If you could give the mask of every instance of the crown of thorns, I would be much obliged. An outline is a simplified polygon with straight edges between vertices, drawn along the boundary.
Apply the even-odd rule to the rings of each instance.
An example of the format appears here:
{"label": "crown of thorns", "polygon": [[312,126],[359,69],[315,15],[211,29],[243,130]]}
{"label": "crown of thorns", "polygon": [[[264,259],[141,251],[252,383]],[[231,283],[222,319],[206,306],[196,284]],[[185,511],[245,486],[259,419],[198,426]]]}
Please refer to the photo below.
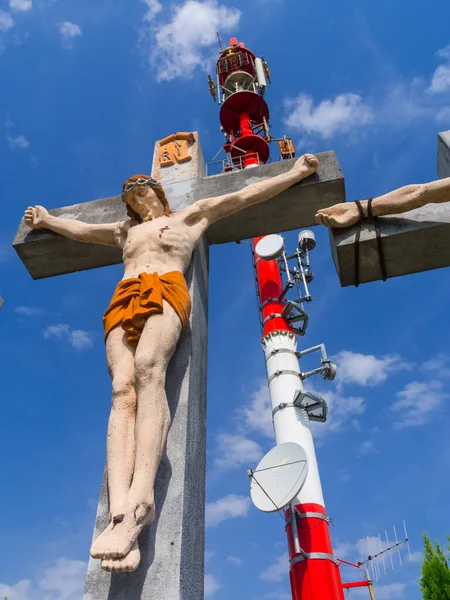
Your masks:
{"label": "crown of thorns", "polygon": [[123,187],[122,195],[129,191],[137,186],[143,187],[141,186],[157,187],[161,188],[162,187],[161,183],[152,177],[145,178],[144,177],[136,179],[135,181],[126,182]]}

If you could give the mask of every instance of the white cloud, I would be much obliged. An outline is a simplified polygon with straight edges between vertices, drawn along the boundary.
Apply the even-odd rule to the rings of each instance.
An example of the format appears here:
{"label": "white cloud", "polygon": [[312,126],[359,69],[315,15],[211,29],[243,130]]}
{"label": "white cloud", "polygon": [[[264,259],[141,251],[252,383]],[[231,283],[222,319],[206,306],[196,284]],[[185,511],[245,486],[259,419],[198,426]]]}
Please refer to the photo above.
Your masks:
{"label": "white cloud", "polygon": [[22,149],[27,148],[30,144],[30,143],[24,135],[13,136],[9,134],[6,135],[6,136],[10,149],[14,150],[15,149]]}
{"label": "white cloud", "polygon": [[233,556],[228,556],[227,559],[226,559],[228,563],[234,566],[240,567],[241,566],[245,563],[244,562],[241,558]]}
{"label": "white cloud", "polygon": [[251,394],[249,405],[242,409],[242,416],[245,427],[255,430],[264,435],[270,438],[274,438],[274,432],[272,423],[272,419],[270,397],[268,386],[266,382],[262,382],[259,388]]}
{"label": "white cloud", "polygon": [[430,77],[415,77],[409,80],[405,80],[399,77],[386,79],[373,86],[362,96],[351,92],[345,91],[338,95],[318,102],[309,95],[302,93],[285,101],[285,123],[289,128],[302,134],[302,143],[310,142],[309,138],[318,138],[327,139],[337,135],[354,133],[360,137],[381,127],[404,128],[419,120],[427,120],[440,123],[448,120],[450,113],[450,45],[436,53],[442,62]]}
{"label": "white cloud", "polygon": [[287,577],[289,572],[289,558],[287,553],[284,554],[275,559],[274,563],[259,575],[259,578],[265,581],[270,582],[277,582],[281,581]]}
{"label": "white cloud", "polygon": [[[217,43],[216,33],[219,29],[223,32],[234,30],[238,25],[241,14],[239,10],[219,4],[217,0],[187,0],[183,4],[174,6],[171,21],[150,27],[151,40],[149,54],[149,60],[157,72],[158,81],[170,80],[180,77],[189,77],[198,66],[205,69],[211,58],[211,47]],[[147,3],[149,10],[143,18],[147,21],[152,20],[158,12],[158,2],[152,1]]]}
{"label": "white cloud", "polygon": [[92,347],[93,343],[91,336],[88,332],[81,330],[72,330],[68,324],[59,324],[47,327],[43,332],[44,338],[48,339],[52,338],[69,343],[74,348],[79,350]]}
{"label": "white cloud", "polygon": [[410,557],[410,561],[414,563],[422,563],[423,559],[424,561],[424,556],[423,552],[419,551],[411,553]]}
{"label": "white cloud", "polygon": [[206,505],[205,520],[207,528],[216,526],[222,522],[233,518],[246,516],[250,509],[251,502],[249,497],[245,496],[239,496],[231,494],[214,502],[208,503]]}
{"label": "white cloud", "polygon": [[14,312],[19,315],[25,317],[37,317],[42,315],[43,314],[43,310],[39,308],[34,308],[22,306],[19,306],[14,308]]}
{"label": "white cloud", "polygon": [[373,355],[366,355],[344,350],[333,358],[337,365],[337,382],[339,386],[350,383],[354,383],[363,386],[374,386],[384,382],[390,374],[398,371],[411,369],[411,365],[406,364],[397,356],[386,356],[378,358]]}
{"label": "white cloud", "polygon": [[87,564],[86,562],[64,558],[59,558],[51,565],[44,570],[39,581],[34,584],[28,580],[21,581],[15,585],[11,586],[0,584],[0,597],[6,597],[10,600],[78,600],[82,597],[87,569]]}
{"label": "white cloud", "polygon": [[315,107],[313,98],[305,93],[301,93],[295,98],[288,99],[285,104],[288,115],[284,120],[287,127],[292,130],[326,139],[340,133],[345,133],[350,129],[368,124],[373,119],[372,109],[365,104],[361,96],[351,93],[344,93],[337,96],[333,99],[324,100]]}
{"label": "white cloud", "polygon": [[87,566],[85,562],[63,558],[59,558],[54,565],[45,570],[38,584],[40,589],[48,593],[45,600],[77,600],[82,597],[84,588]]}
{"label": "white cloud", "polygon": [[215,463],[216,467],[224,469],[236,468],[242,466],[249,467],[258,462],[263,455],[262,447],[257,443],[239,434],[229,434],[225,433],[217,435],[216,439],[217,443]]}
{"label": "white cloud", "polygon": [[432,358],[426,361],[422,364],[422,370],[428,373],[433,373],[437,377],[446,377],[450,376],[450,367],[449,365],[450,361],[449,357],[441,353]]}
{"label": "white cloud", "polygon": [[424,425],[430,422],[437,414],[441,408],[444,400],[449,395],[443,391],[443,384],[435,380],[424,382],[413,381],[406,385],[404,389],[397,393],[397,399],[391,406],[391,411],[398,415],[398,419],[393,425],[399,429],[410,427],[415,427]]}
{"label": "white cloud", "polygon": [[32,0],[9,0],[9,6],[11,10],[18,12],[27,12],[32,9]]}
{"label": "white cloud", "polygon": [[205,598],[209,597],[213,595],[221,588],[221,584],[219,582],[213,575],[209,574],[205,574],[204,582],[205,588]]}
{"label": "white cloud", "polygon": [[340,559],[344,559],[349,558],[354,550],[354,545],[350,543],[346,542],[334,542],[333,545],[333,552],[336,557]]}
{"label": "white cloud", "polygon": [[317,393],[326,400],[328,407],[328,417],[326,423],[311,423],[315,440],[321,440],[331,433],[335,433],[341,430],[346,423],[352,423],[353,427],[358,427],[358,422],[355,418],[364,413],[365,409],[364,398],[359,396],[345,396],[331,390],[322,391],[324,390],[317,391],[309,385],[307,390]]}
{"label": "white cloud", "polygon": [[82,36],[82,31],[79,25],[73,23],[68,21],[65,21],[58,24],[58,29],[62,40],[63,46],[67,49],[72,48],[73,44],[73,40],[78,37]]}
{"label": "white cloud", "polygon": [[5,32],[12,28],[14,25],[14,21],[10,14],[6,11],[0,10],[0,32]]}
{"label": "white cloud", "polygon": [[375,448],[374,443],[373,441],[368,440],[363,442],[362,442],[359,449],[359,456],[363,456],[370,453],[374,452]]}
{"label": "white cloud", "polygon": [[28,580],[23,580],[13,586],[9,586],[4,584],[0,584],[0,596],[6,598],[9,600],[31,600],[30,592],[31,582]]}
{"label": "white cloud", "polygon": [[147,11],[144,16],[144,21],[150,22],[151,21],[155,18],[158,13],[162,10],[162,6],[160,2],[157,0],[142,0],[147,7]]}
{"label": "white cloud", "polygon": [[445,92],[450,90],[450,45],[445,48],[438,51],[437,55],[446,62],[442,65],[438,66],[433,75],[431,81],[429,88],[429,92],[432,94],[436,94]]}

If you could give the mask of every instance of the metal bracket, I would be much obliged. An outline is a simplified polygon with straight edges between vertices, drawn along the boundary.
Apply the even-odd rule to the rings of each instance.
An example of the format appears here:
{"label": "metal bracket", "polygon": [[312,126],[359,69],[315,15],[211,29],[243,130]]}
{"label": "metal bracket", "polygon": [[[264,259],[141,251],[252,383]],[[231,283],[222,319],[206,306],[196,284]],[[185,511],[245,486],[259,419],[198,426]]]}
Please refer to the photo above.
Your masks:
{"label": "metal bracket", "polygon": [[310,421],[324,422],[327,420],[328,408],[326,401],[320,396],[311,392],[308,392],[304,390],[300,390],[295,394],[293,402],[294,405],[305,410]]}
{"label": "metal bracket", "polygon": [[273,379],[283,374],[288,374],[293,375],[297,377],[299,377],[299,373],[297,371],[286,369],[282,370],[278,370],[273,373],[268,379],[268,383],[270,384]]}
{"label": "metal bracket", "polygon": [[285,403],[281,403],[272,410],[272,418],[278,411],[283,410],[286,408],[296,408],[294,404],[292,403],[287,403],[283,402]]}
{"label": "metal bracket", "polygon": [[310,553],[306,553],[296,556],[290,560],[290,564],[293,565],[299,562],[306,560],[312,559],[325,560],[329,560],[338,565],[338,560],[334,556],[330,554],[318,552],[312,552]]}
{"label": "metal bracket", "polygon": [[307,512],[301,513],[296,509],[297,516],[301,519],[316,518],[323,520],[328,523],[330,522],[330,518],[329,516],[322,513],[316,512]]}
{"label": "metal bracket", "polygon": [[318,374],[322,374],[323,380],[334,380],[336,376],[337,368],[331,361],[328,356],[324,344],[319,344],[319,345],[312,347],[308,349],[297,352],[296,355],[299,359],[308,354],[315,352],[320,351],[322,355],[321,362],[321,366],[317,368],[307,372],[302,372],[300,376],[302,380],[304,380],[314,375]]}

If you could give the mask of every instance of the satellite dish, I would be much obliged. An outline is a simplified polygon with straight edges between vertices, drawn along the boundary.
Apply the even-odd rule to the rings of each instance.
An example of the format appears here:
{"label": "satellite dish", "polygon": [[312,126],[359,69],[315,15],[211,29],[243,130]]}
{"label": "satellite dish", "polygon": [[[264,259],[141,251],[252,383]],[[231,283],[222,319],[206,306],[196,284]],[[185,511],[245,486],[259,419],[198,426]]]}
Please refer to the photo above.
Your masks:
{"label": "satellite dish", "polygon": [[281,235],[276,234],[272,234],[264,237],[256,244],[255,250],[259,257],[264,260],[270,260],[278,258],[282,253],[284,249],[284,240]]}
{"label": "satellite dish", "polygon": [[298,494],[305,483],[308,471],[308,458],[304,449],[299,444],[288,442],[277,446],[267,453],[258,465],[255,471],[249,472],[251,498],[255,506],[263,512],[274,512],[287,506]]}

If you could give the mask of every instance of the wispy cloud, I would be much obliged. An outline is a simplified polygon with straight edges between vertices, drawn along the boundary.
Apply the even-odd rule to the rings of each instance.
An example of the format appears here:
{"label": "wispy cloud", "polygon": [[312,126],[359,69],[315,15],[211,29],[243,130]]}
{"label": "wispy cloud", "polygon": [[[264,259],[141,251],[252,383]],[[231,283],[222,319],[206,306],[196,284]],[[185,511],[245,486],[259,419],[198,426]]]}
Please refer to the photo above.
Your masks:
{"label": "wispy cloud", "polygon": [[87,566],[86,562],[64,558],[59,558],[54,564],[45,570],[38,584],[40,589],[48,593],[49,600],[77,600],[83,593]]}
{"label": "wispy cloud", "polygon": [[23,149],[27,148],[30,144],[30,143],[27,138],[23,135],[19,135],[15,136],[8,134],[7,133],[6,137],[9,147],[12,150],[19,149]]}
{"label": "wispy cloud", "polygon": [[239,411],[239,415],[242,420],[243,429],[256,431],[263,435],[273,439],[274,435],[271,410],[270,398],[268,386],[266,382],[262,382],[257,390],[251,394],[249,403]]}
{"label": "wispy cloud", "polygon": [[32,0],[9,0],[9,6],[11,10],[18,12],[27,12],[32,9]]}
{"label": "wispy cloud", "polygon": [[259,578],[265,581],[270,582],[277,582],[281,581],[288,576],[289,568],[289,558],[287,553],[284,554],[274,559],[273,563],[262,572],[260,573]]}
{"label": "wispy cloud", "polygon": [[80,26],[76,24],[69,21],[65,21],[58,24],[58,28],[60,35],[63,47],[66,49],[70,49],[73,47],[73,43],[76,38],[82,36],[82,31]]}
{"label": "wispy cloud", "polygon": [[213,502],[206,504],[205,521],[207,527],[214,527],[220,524],[221,522],[238,517],[242,517],[247,515],[250,509],[251,501],[248,496],[239,496],[232,494]]}
{"label": "wispy cloud", "polygon": [[14,308],[14,312],[19,315],[23,317],[38,317],[43,315],[44,313],[43,309],[30,307],[23,306],[19,306]]}
{"label": "wispy cloud", "polygon": [[431,81],[429,88],[429,92],[432,94],[440,94],[450,90],[450,44],[445,48],[439,50],[437,54],[439,58],[443,60],[444,64],[438,66],[433,75]]}
{"label": "wispy cloud", "polygon": [[156,0],[143,0],[148,8],[143,18],[145,26],[144,36],[149,38],[148,53],[149,62],[156,71],[158,81],[168,81],[179,77],[187,78],[199,67],[205,69],[211,61],[212,46],[217,43],[216,33],[219,29],[223,32],[235,30],[240,20],[241,13],[238,9],[228,7],[224,4],[219,4],[218,0],[188,0],[181,4],[173,6],[170,20],[166,22],[155,22],[155,18],[161,11],[161,4]]}
{"label": "wispy cloud", "polygon": [[59,324],[47,327],[43,332],[44,338],[49,339],[55,339],[67,343],[77,350],[85,349],[93,346],[93,342],[91,334],[82,330],[72,330],[68,324]]}
{"label": "wispy cloud", "polygon": [[360,444],[358,455],[359,453],[359,456],[363,456],[374,452],[375,450],[375,446],[374,442],[370,440],[366,440]]}
{"label": "wispy cloud", "polygon": [[392,412],[397,415],[398,420],[393,425],[398,429],[422,426],[427,424],[440,413],[444,399],[448,398],[449,394],[444,391],[444,387],[442,383],[436,380],[426,382],[422,382],[414,381],[407,384],[404,389],[397,393],[397,399],[390,407]]}
{"label": "wispy cloud", "polygon": [[245,563],[244,562],[241,558],[233,556],[228,556],[227,559],[226,559],[228,563],[234,566],[240,567],[241,566]]}
{"label": "wispy cloud", "polygon": [[312,136],[316,136],[327,139],[334,135],[344,133],[351,129],[366,125],[373,120],[372,109],[366,105],[361,96],[353,93],[343,93],[332,99],[326,99],[315,105],[313,98],[305,93],[301,93],[295,98],[288,98],[285,103],[285,109],[288,114],[284,122],[289,129]]}
{"label": "wispy cloud", "polygon": [[81,561],[64,558],[59,558],[51,565],[43,571],[40,579],[35,583],[29,580],[23,580],[16,584],[11,586],[4,584],[0,584],[0,596],[9,598],[11,600],[50,600],[79,600],[83,593],[87,567],[87,563]]}
{"label": "wispy cloud", "polygon": [[234,434],[226,433],[221,433],[216,436],[216,456],[214,462],[215,466],[222,469],[231,469],[243,466],[249,467],[256,462],[258,462],[263,455],[263,451],[260,445],[256,442],[238,433]]}
{"label": "wispy cloud", "polygon": [[311,96],[303,93],[285,100],[285,116],[284,121],[291,131],[299,133],[305,142],[313,138],[328,139],[340,135],[353,134],[347,139],[352,139],[382,127],[404,128],[419,120],[426,119],[434,121],[443,121],[450,113],[450,45],[436,53],[442,63],[438,66],[430,78],[416,77],[410,80],[388,78],[375,85],[363,96],[352,91],[345,91],[333,97],[317,100]]}
{"label": "wispy cloud", "polygon": [[5,32],[6,32],[11,29],[14,25],[14,21],[10,14],[6,11],[0,10],[0,33]]}
{"label": "wispy cloud", "polygon": [[220,583],[216,577],[210,574],[205,574],[204,583],[205,597],[207,598],[213,596],[221,587]]}
{"label": "wispy cloud", "polygon": [[373,355],[369,355],[343,350],[333,357],[337,365],[337,383],[339,388],[346,384],[357,384],[363,386],[375,386],[384,382],[390,374],[401,371],[411,369],[412,365],[403,361],[400,357],[395,355],[378,357]]}
{"label": "wispy cloud", "polygon": [[450,357],[444,354],[440,353],[434,357],[424,362],[421,367],[424,372],[428,373],[432,373],[436,378],[446,377],[450,377]]}
{"label": "wispy cloud", "polygon": [[310,423],[314,433],[314,438],[318,441],[322,440],[332,434],[342,431],[346,426],[350,425],[357,426],[357,418],[365,412],[365,401],[363,397],[359,396],[349,396],[341,394],[333,390],[317,390],[310,385],[307,390],[317,393],[326,400],[328,407],[328,417],[326,423]]}
{"label": "wispy cloud", "polygon": [[147,6],[147,10],[143,18],[144,21],[149,22],[153,21],[157,14],[161,12],[162,8],[161,3],[157,0],[142,0],[145,5]]}

